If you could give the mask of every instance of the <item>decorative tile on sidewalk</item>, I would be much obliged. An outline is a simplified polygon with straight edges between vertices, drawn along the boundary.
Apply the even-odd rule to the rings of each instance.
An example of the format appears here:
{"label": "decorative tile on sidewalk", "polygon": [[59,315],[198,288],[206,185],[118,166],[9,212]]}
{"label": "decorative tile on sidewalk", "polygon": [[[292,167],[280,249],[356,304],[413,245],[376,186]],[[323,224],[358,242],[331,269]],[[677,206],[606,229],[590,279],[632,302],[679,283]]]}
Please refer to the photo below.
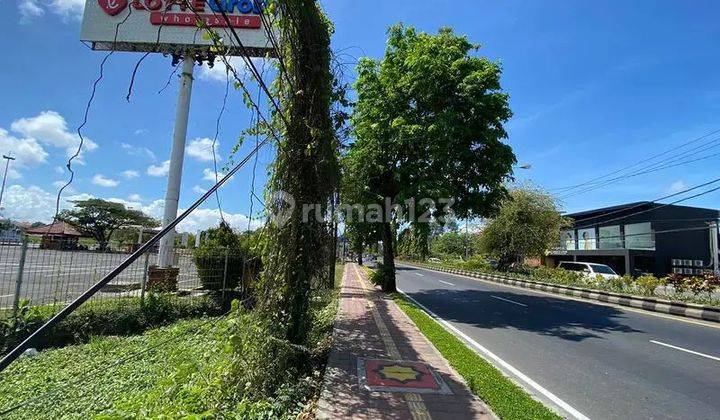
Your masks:
{"label": "decorative tile on sidewalk", "polygon": [[358,358],[358,378],[360,386],[370,391],[381,392],[391,392],[433,394],[453,394],[440,375],[429,366],[420,362],[374,359]]}

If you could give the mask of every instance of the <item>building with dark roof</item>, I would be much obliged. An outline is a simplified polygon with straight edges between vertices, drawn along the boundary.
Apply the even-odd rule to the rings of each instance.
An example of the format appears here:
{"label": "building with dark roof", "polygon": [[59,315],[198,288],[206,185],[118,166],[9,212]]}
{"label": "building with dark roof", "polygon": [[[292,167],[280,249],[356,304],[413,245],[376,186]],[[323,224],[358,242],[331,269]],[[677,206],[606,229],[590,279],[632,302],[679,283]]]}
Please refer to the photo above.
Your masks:
{"label": "building with dark roof", "polygon": [[607,264],[620,274],[632,274],[651,273],[657,276],[664,276],[672,272],[695,276],[713,270],[713,240],[718,241],[717,221],[720,216],[719,210],[644,202],[621,205],[565,215],[574,221],[572,228],[562,232],[560,243],[548,253],[545,259],[546,265],[555,266],[562,261],[580,261]]}

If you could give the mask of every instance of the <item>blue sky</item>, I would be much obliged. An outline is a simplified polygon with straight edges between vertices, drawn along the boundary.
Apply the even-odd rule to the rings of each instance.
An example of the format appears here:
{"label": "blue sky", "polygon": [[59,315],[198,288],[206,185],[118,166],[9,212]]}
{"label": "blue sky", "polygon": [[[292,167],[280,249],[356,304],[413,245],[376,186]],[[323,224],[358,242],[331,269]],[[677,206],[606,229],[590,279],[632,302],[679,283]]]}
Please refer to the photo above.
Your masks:
{"label": "blue sky", "polygon": [[[481,53],[504,64],[503,86],[509,92],[515,117],[508,125],[509,143],[514,148],[520,163],[533,165],[531,170],[517,170],[518,178],[551,189],[576,184],[626,166],[720,128],[720,79],[717,70],[720,60],[720,3],[696,0],[691,7],[680,1],[586,2],[552,1],[413,1],[371,2],[327,0],[322,1],[337,30],[332,44],[350,66],[356,57],[383,55],[386,27],[399,21],[431,32],[448,25],[483,46]],[[62,170],[68,149],[76,143],[75,133],[104,53],[91,51],[78,41],[82,0],[0,1],[0,26],[7,43],[2,62],[0,121],[0,149],[18,155],[3,201],[3,215],[23,220],[46,220],[52,216],[56,184],[68,176]],[[171,73],[170,58],[151,56],[140,67],[130,103],[125,100],[130,75],[139,55],[120,52],[109,59],[84,131],[91,142],[83,155],[84,165],[76,165],[78,176],[68,197],[94,196],[117,199],[159,216],[166,182],[162,169],[169,156],[177,88],[176,81],[158,95]],[[204,178],[204,171],[212,167],[207,146],[215,134],[215,125],[225,88],[224,71],[197,70],[188,137],[194,151],[186,157],[181,198],[181,208],[212,184]],[[563,207],[570,211],[656,198],[718,177],[718,157],[625,180],[585,194],[564,198]],[[237,228],[247,223],[252,170],[247,168],[222,191],[223,207]],[[251,117],[237,92],[232,91],[218,138],[223,165],[241,130],[248,125]],[[215,223],[216,210],[212,201],[185,226],[188,231]],[[257,189],[260,193],[272,150],[263,151],[257,173]],[[717,208],[717,193],[686,203]],[[718,152],[717,147],[697,156],[704,157]]]}

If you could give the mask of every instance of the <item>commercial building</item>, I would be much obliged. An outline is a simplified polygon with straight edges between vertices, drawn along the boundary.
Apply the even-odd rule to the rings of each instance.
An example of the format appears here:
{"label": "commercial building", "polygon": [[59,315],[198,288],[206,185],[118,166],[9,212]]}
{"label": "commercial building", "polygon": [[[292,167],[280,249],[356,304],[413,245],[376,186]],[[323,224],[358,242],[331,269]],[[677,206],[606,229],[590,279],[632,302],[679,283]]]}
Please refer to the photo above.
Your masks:
{"label": "commercial building", "polygon": [[620,274],[638,275],[644,273],[651,273],[659,277],[674,273],[698,275],[716,270],[718,234],[717,223],[720,214],[718,210],[644,202],[626,204],[565,215],[574,221],[572,228],[562,232],[560,242],[557,247],[549,251],[544,264],[553,267],[562,261],[580,261],[607,264]]}

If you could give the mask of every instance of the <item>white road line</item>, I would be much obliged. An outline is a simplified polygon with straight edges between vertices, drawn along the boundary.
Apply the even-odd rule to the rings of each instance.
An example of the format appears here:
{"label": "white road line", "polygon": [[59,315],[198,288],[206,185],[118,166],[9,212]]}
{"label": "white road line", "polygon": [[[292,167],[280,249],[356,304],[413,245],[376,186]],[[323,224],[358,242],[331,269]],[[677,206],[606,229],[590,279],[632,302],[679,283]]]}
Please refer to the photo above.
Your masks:
{"label": "white road line", "polygon": [[718,361],[720,361],[720,357],[717,357],[698,352],[680,347],[661,342],[653,340],[650,340],[651,343],[670,348],[684,352],[703,357],[713,360]]}
{"label": "white road line", "polygon": [[492,295],[491,296],[491,297],[499,300],[511,303],[517,305],[525,307],[529,306],[528,305],[500,297]]}
{"label": "white road line", "polygon": [[9,297],[13,297],[15,295],[11,294],[7,294],[9,295],[0,295],[0,299]]}
{"label": "white road line", "polygon": [[438,280],[439,282],[447,285],[454,286],[454,284],[452,283],[440,280]]}
{"label": "white road line", "polygon": [[530,387],[544,396],[570,415],[579,420],[589,420],[589,418],[549,391],[483,346],[478,343],[451,324],[399,289],[397,290],[425,311],[446,329],[460,337],[497,365],[499,365]]}
{"label": "white road line", "polygon": [[416,275],[422,277],[424,277],[424,275],[420,273],[413,273]]}

